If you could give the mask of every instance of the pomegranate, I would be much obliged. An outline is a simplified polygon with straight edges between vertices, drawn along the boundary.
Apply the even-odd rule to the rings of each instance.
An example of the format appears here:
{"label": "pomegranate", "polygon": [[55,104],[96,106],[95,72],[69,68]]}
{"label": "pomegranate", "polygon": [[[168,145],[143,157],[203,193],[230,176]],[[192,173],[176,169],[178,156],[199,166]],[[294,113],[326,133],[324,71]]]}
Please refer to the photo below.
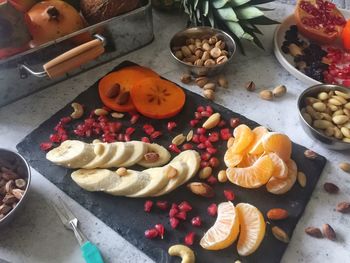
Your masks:
{"label": "pomegranate", "polygon": [[60,0],[50,0],[46,1],[43,1],[36,4],[26,13],[25,18],[28,28],[31,34],[33,39],[29,44],[33,47],[38,46],[45,43],[56,39],[81,29],[84,27],[84,22],[82,18],[78,12],[70,5]]}
{"label": "pomegranate", "polygon": [[144,234],[146,238],[151,239],[152,239],[156,238],[159,234],[158,230],[156,229],[150,229],[146,230]]}
{"label": "pomegranate", "polygon": [[342,32],[344,26],[346,22],[343,16],[340,11],[336,7],[336,5],[332,3],[327,0],[299,0],[296,7],[294,14],[297,26],[300,33],[309,39],[313,40],[317,42],[326,43],[331,43],[338,39]]}
{"label": "pomegranate", "polygon": [[189,246],[193,245],[195,236],[195,233],[194,232],[189,232],[185,237],[184,239],[184,243]]}
{"label": "pomegranate", "polygon": [[164,237],[165,229],[163,225],[161,224],[156,224],[154,228],[158,231],[158,233],[162,240]]}
{"label": "pomegranate", "polygon": [[147,200],[144,204],[144,211],[146,212],[150,212],[152,208],[153,204],[154,203],[150,200]]}
{"label": "pomegranate", "polygon": [[170,224],[173,229],[176,229],[180,222],[179,219],[175,218],[176,217],[171,217],[169,220]]}

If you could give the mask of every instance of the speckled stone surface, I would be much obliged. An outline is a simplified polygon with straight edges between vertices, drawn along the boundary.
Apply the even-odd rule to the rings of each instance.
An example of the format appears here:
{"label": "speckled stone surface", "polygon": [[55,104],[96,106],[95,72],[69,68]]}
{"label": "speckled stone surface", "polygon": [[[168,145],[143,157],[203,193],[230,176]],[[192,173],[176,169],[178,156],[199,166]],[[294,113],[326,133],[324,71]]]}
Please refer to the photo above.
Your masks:
{"label": "speckled stone surface", "polygon": [[[264,34],[263,41],[267,51],[261,51],[252,46],[247,45],[248,53],[245,57],[237,53],[233,62],[226,71],[230,84],[230,89],[218,91],[216,101],[225,106],[277,131],[284,132],[294,141],[312,149],[327,157],[329,161],[302,218],[296,228],[290,244],[281,262],[347,262],[350,257],[350,216],[340,214],[334,211],[337,203],[341,201],[350,200],[350,175],[343,172],[337,167],[337,163],[350,159],[350,152],[336,152],[325,149],[306,135],[301,127],[296,109],[296,98],[306,86],[291,75],[279,65],[272,52],[272,38],[274,26],[263,27]],[[135,248],[64,194],[34,170],[30,195],[23,213],[10,225],[5,229],[0,229],[0,258],[15,263],[35,263],[58,262],[76,263],[83,262],[79,249],[72,233],[65,230],[48,203],[61,195],[81,221],[81,227],[91,241],[99,246],[107,262],[126,263],[153,262],[140,251]],[[154,13],[154,21],[156,40],[146,47],[98,68],[85,73],[0,109],[0,146],[15,150],[15,146],[23,137],[93,83],[120,62],[127,59],[150,67],[171,80],[178,81],[182,71],[171,59],[168,49],[168,42],[171,36],[185,26],[186,18],[181,19],[176,15],[167,15]],[[243,88],[245,81],[254,80],[259,89],[272,87],[279,84],[285,84],[288,88],[288,94],[282,98],[273,102],[259,100],[257,93],[249,93]],[[316,240],[304,234],[304,228],[308,226],[321,226],[325,223],[331,224],[337,233],[337,241],[333,242],[326,239]],[[293,6],[275,3],[275,10],[270,17],[280,20],[292,12]],[[342,189],[338,195],[330,195],[324,192],[322,185],[325,181],[335,182]],[[191,90],[200,93],[199,87],[187,86]]]}

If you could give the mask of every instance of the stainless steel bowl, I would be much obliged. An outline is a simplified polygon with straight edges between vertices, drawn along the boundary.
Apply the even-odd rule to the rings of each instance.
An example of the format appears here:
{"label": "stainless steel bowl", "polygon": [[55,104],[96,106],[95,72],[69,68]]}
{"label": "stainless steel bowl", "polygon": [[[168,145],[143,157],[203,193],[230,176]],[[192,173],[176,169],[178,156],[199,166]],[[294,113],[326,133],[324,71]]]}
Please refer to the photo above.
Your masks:
{"label": "stainless steel bowl", "polygon": [[6,162],[16,167],[16,171],[21,177],[27,181],[27,183],[26,187],[24,191],[24,195],[14,208],[4,217],[0,220],[0,227],[4,226],[12,220],[23,208],[23,206],[27,198],[28,192],[29,186],[30,188],[31,179],[31,175],[30,168],[28,164],[24,158],[19,154],[13,151],[1,148],[0,149],[0,164],[3,160]]}
{"label": "stainless steel bowl", "polygon": [[335,150],[350,150],[350,143],[347,143],[335,138],[327,136],[320,132],[316,129],[309,125],[303,117],[300,110],[306,106],[305,101],[305,97],[316,97],[319,93],[324,91],[328,92],[332,90],[338,90],[346,93],[350,93],[349,89],[340,86],[329,84],[321,84],[310,87],[303,92],[299,96],[297,104],[299,112],[299,116],[301,120],[303,128],[308,135],[317,140],[323,145],[327,148]]}
{"label": "stainless steel bowl", "polygon": [[[215,75],[221,72],[230,62],[236,50],[236,44],[233,38],[223,31],[209,27],[192,27],[179,32],[175,34],[172,38],[170,42],[170,50],[173,57],[176,61],[193,74],[197,76],[204,76],[204,75],[208,76]],[[217,36],[218,39],[224,41],[226,45],[226,48],[228,52],[228,60],[224,63],[208,67],[200,66],[190,65],[178,59],[172,51],[174,47],[180,47],[186,44],[185,43],[186,39],[191,38],[198,38],[200,39],[212,37],[213,36]]]}

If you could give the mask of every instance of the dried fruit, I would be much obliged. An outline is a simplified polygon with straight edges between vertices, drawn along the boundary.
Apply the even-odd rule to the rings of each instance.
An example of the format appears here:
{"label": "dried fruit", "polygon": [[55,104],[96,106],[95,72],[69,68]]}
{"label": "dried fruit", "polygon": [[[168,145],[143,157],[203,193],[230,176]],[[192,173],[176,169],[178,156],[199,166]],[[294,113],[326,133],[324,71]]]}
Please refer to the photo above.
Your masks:
{"label": "dried fruit", "polygon": [[215,194],[215,193],[212,187],[205,183],[201,182],[193,182],[188,184],[187,183],[187,188],[193,193],[197,195],[198,195],[209,198],[214,196]]}
{"label": "dried fruit", "polygon": [[195,236],[195,233],[194,232],[190,232],[185,236],[184,243],[187,245],[193,245]]}
{"label": "dried fruit", "polygon": [[268,90],[262,90],[259,94],[260,98],[266,100],[271,100],[273,99],[273,95],[272,91]]}
{"label": "dried fruit", "polygon": [[350,163],[344,162],[343,162],[339,164],[339,168],[343,170],[345,172],[350,173]]}
{"label": "dried fruit", "polygon": [[318,238],[323,238],[323,235],[320,229],[315,227],[308,227],[305,229],[305,233],[313,237]]}
{"label": "dried fruit", "polygon": [[287,210],[279,208],[272,208],[274,209],[270,209],[267,213],[267,218],[271,220],[281,220],[286,219],[289,215]]}
{"label": "dried fruit", "polygon": [[341,202],[337,204],[336,210],[341,213],[350,213],[350,202]]}
{"label": "dried fruit", "polygon": [[305,150],[304,155],[306,158],[311,159],[315,159],[317,158],[317,154],[313,151],[309,149],[307,150]]}
{"label": "dried fruit", "polygon": [[216,216],[217,214],[217,204],[214,203],[210,205],[207,209],[208,214],[211,216]]}
{"label": "dried fruit", "polygon": [[285,243],[289,243],[290,240],[288,235],[287,234],[284,230],[277,226],[275,226],[271,228],[272,232],[276,239],[277,239]]}
{"label": "dried fruit", "polygon": [[150,212],[153,206],[153,201],[149,200],[147,200],[146,202],[145,200],[144,207],[144,211],[146,212]]}
{"label": "dried fruit", "polygon": [[334,194],[339,192],[339,190],[338,186],[332,183],[328,182],[325,182],[323,186],[325,191],[331,194]]}
{"label": "dried fruit", "polygon": [[322,228],[323,232],[323,235],[328,239],[332,240],[332,241],[336,240],[336,234],[333,228],[328,224],[324,224]]}

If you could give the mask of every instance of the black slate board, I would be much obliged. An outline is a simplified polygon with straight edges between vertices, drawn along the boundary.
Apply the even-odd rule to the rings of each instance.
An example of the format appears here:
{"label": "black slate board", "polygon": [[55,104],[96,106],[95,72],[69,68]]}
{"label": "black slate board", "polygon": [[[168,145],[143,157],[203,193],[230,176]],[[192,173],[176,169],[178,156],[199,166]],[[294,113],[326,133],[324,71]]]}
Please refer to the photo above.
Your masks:
{"label": "black slate board", "polygon": [[[93,193],[85,191],[77,186],[71,179],[69,175],[71,171],[52,164],[45,159],[45,153],[39,149],[40,143],[46,140],[52,132],[54,127],[62,117],[67,116],[71,113],[71,107],[69,103],[27,136],[17,147],[18,151],[29,161],[30,165],[38,171],[54,184],[130,242],[157,262],[180,262],[179,258],[170,258],[167,253],[168,247],[173,244],[182,242],[185,235],[190,231],[196,231],[196,241],[193,247],[196,254],[196,262],[205,263],[219,262],[224,263],[230,263],[238,259],[244,262],[266,262],[271,263],[280,261],[287,245],[275,239],[271,233],[268,223],[266,235],[258,250],[248,257],[240,258],[236,250],[236,243],[228,248],[220,251],[205,251],[198,244],[205,231],[213,224],[215,218],[209,216],[206,211],[209,204],[214,202],[219,203],[225,200],[223,193],[223,189],[232,189],[236,195],[235,204],[242,202],[250,203],[259,208],[265,216],[268,209],[278,207],[287,209],[290,214],[289,218],[275,224],[281,227],[291,236],[293,231],[307,204],[326,162],[325,157],[319,156],[314,160],[309,160],[304,157],[305,148],[294,143],[292,157],[296,161],[299,170],[304,172],[308,179],[306,188],[302,188],[296,183],[290,192],[281,196],[272,195],[263,187],[254,190],[244,189],[228,183],[215,185],[216,197],[212,199],[206,199],[195,196],[187,190],[184,186],[165,196],[154,200],[165,200],[178,203],[184,200],[190,201],[194,208],[188,215],[189,219],[198,215],[202,217],[204,222],[203,227],[199,228],[192,227],[189,220],[181,225],[177,230],[172,230],[168,222],[168,214],[156,208],[149,215],[143,211],[144,199],[136,199],[120,197],[115,197],[102,193]],[[208,101],[196,94],[186,90],[187,99],[184,110],[172,120],[177,122],[178,126],[175,130],[162,136],[157,142],[165,146],[169,145],[172,138],[180,132],[186,134],[189,129],[188,123],[198,105],[210,105],[226,119],[233,117],[239,117],[241,121],[252,128],[258,126],[257,123],[214,103]],[[91,109],[102,107],[97,91],[98,81],[72,101],[86,105]],[[144,236],[144,231],[157,223],[163,223],[167,229],[164,240],[147,240]],[[151,120],[141,117],[136,126],[141,129],[143,123],[151,123],[159,130],[166,131],[167,120],[159,121]],[[217,144],[220,153],[218,157],[221,161],[226,148],[226,142]],[[138,139],[144,136],[143,132],[138,131],[131,138]],[[131,62],[124,62],[113,70],[132,64]],[[125,120],[125,126],[129,125],[129,120]],[[225,169],[223,161],[220,168]]]}

